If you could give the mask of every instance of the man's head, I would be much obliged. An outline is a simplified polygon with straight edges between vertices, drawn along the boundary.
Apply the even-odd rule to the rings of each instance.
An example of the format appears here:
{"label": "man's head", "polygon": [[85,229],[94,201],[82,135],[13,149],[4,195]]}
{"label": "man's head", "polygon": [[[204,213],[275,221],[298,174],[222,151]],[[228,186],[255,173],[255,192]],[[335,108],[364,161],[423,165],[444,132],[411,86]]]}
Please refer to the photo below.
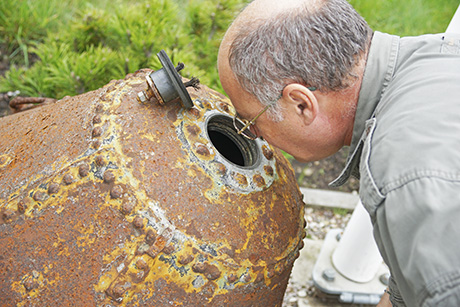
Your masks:
{"label": "man's head", "polygon": [[240,116],[250,119],[259,110],[265,106],[272,105],[256,122],[257,132],[273,144],[290,153],[301,160],[311,160],[320,159],[335,152],[350,140],[345,140],[351,132],[354,112],[352,110],[357,100],[364,59],[372,32],[366,23],[345,0],[255,0],[240,14],[227,32],[220,49],[218,62],[221,81],[225,90],[231,99]]}

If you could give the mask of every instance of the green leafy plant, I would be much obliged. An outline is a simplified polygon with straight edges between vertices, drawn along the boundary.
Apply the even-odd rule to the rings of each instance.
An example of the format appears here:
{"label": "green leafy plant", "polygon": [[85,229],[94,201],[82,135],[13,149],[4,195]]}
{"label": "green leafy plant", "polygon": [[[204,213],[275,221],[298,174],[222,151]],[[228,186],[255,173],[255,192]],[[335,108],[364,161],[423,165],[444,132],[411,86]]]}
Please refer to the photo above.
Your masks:
{"label": "green leafy plant", "polygon": [[31,68],[27,65],[13,66],[0,81],[0,91],[20,90],[22,95],[55,97],[60,98],[66,95],[73,95],[98,88],[112,80],[122,78],[127,74],[146,67],[156,69],[161,67],[156,55],[161,49],[165,49],[173,63],[182,62],[186,63],[186,67],[182,74],[186,77],[197,76],[207,85],[221,90],[216,66],[218,46],[223,35],[232,20],[247,1],[243,0],[200,0],[178,1],[156,0],[131,2],[125,1],[118,1],[117,5],[108,9],[103,6],[93,6],[80,0],[81,9],[73,14],[74,20],[64,19],[57,32],[37,32],[37,39],[31,39],[24,47],[27,53],[32,52],[38,60]]}
{"label": "green leafy plant", "polygon": [[[165,49],[173,63],[182,62],[187,65],[181,74],[186,77],[196,76],[205,84],[223,93],[218,76],[216,64],[219,45],[224,34],[233,19],[249,0],[102,0],[95,2],[88,0],[2,0],[0,4],[0,50],[8,55],[11,69],[0,79],[0,92],[20,90],[22,96],[44,96],[58,98],[68,95],[73,95],[98,88],[114,79],[118,79],[141,68],[159,69],[160,65],[156,55],[161,49]],[[352,5],[365,17],[373,29],[400,35],[410,35],[433,32],[440,32],[444,30],[458,5],[457,0],[445,0],[441,6],[437,0],[410,0],[406,1],[386,0],[351,0]]]}

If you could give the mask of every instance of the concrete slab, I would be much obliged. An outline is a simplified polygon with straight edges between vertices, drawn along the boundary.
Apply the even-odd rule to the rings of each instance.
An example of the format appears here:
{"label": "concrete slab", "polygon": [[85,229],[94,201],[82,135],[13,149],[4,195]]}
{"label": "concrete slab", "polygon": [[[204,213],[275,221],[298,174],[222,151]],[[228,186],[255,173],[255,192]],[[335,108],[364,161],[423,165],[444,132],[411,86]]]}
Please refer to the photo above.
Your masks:
{"label": "concrete slab", "polygon": [[300,186],[300,190],[303,195],[303,199],[306,204],[311,205],[332,208],[341,208],[350,210],[354,210],[359,200],[358,194],[334,191],[316,189],[312,189],[301,187]]}

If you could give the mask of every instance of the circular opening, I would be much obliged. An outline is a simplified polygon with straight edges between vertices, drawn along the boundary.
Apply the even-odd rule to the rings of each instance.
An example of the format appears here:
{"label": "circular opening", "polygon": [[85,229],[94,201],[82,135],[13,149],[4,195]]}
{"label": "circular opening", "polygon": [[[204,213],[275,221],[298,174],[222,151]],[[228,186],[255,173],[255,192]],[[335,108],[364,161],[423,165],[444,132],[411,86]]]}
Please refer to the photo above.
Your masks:
{"label": "circular opening", "polygon": [[239,166],[246,167],[250,167],[256,164],[258,153],[256,142],[248,139],[238,134],[233,126],[232,118],[226,116],[218,115],[209,119],[207,126],[207,132],[212,144],[223,157],[229,161]]}

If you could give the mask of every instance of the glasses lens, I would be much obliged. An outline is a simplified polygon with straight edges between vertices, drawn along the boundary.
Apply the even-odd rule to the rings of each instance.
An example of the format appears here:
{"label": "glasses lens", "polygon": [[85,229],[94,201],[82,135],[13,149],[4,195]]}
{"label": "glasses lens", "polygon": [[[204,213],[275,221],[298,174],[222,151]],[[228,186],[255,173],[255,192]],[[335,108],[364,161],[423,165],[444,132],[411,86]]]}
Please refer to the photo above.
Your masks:
{"label": "glasses lens", "polygon": [[241,132],[241,134],[247,138],[252,139],[252,140],[257,139],[257,135],[251,131],[251,125],[242,130],[246,125],[246,124],[235,116],[233,120],[234,126],[237,131],[237,132]]}

